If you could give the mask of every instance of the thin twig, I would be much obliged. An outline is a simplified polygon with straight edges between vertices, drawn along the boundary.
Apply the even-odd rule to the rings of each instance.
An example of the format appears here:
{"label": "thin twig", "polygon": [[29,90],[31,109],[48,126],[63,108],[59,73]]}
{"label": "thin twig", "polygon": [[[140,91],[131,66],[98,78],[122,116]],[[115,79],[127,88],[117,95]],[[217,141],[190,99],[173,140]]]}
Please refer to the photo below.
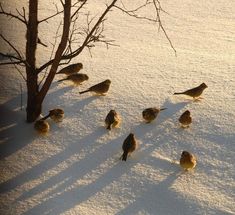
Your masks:
{"label": "thin twig", "polygon": [[[55,48],[57,41],[60,27],[62,26],[62,22],[59,23],[61,24],[59,24],[57,29],[56,32],[54,43],[53,45],[52,43],[52,49],[50,57],[50,61],[51,60],[54,53]],[[45,73],[44,71],[44,75],[42,79],[39,83],[39,87],[40,86],[42,82],[43,82],[47,75],[47,72],[49,67],[47,67]]]}
{"label": "thin twig", "polygon": [[11,18],[17,19],[18,20],[26,25],[27,25],[27,21],[25,17],[23,15],[24,18],[23,19],[16,15],[10,12],[5,11],[1,3],[0,4],[0,14],[2,14],[10,17]]}
{"label": "thin twig", "polygon": [[[79,55],[85,47],[88,47],[90,40],[91,37],[95,35],[94,34],[96,30],[102,22],[107,14],[115,4],[117,1],[118,0],[113,0],[107,7],[101,15],[95,24],[89,32],[83,42],[82,45],[71,53],[66,55],[62,55],[61,60],[69,60]],[[50,60],[46,63],[45,64],[38,68],[38,73],[40,72],[49,66],[53,63],[54,59]]]}
{"label": "thin twig", "polygon": [[177,54],[176,50],[173,45],[170,38],[169,37],[166,31],[165,30],[164,26],[162,24],[159,12],[159,8],[157,6],[156,1],[158,2],[160,8],[161,8],[160,3],[158,0],[154,0],[153,1],[156,11],[159,22],[159,26],[162,30],[164,33],[164,34],[168,41],[175,54],[176,57],[177,55]]}
{"label": "thin twig", "polygon": [[16,9],[17,13],[21,16],[27,26],[27,22],[25,9],[23,6],[22,11],[23,9],[23,14],[22,14],[17,10],[19,9]]}
{"label": "thin twig", "polygon": [[82,3],[72,15],[71,17],[71,21],[75,15],[76,17],[76,13],[77,15],[78,13],[81,9],[81,7],[82,9],[85,4],[86,4],[87,0],[84,0]]}
{"label": "thin twig", "polygon": [[[0,56],[2,56],[4,58],[10,59],[11,61],[3,62],[0,62],[0,65],[13,65],[11,64],[19,65],[23,65],[21,64],[25,65],[26,63],[24,60],[20,59],[17,57],[13,55],[9,54],[7,54],[0,52]],[[15,61],[12,61],[14,58]]]}
{"label": "thin twig", "polygon": [[26,77],[25,77],[20,69],[14,64],[13,64],[15,68],[19,73],[22,77],[25,82],[27,81]]}
{"label": "thin twig", "polygon": [[14,50],[17,54],[20,60],[21,59],[22,60],[21,54],[20,53],[12,43],[1,34],[0,33],[0,37]]}

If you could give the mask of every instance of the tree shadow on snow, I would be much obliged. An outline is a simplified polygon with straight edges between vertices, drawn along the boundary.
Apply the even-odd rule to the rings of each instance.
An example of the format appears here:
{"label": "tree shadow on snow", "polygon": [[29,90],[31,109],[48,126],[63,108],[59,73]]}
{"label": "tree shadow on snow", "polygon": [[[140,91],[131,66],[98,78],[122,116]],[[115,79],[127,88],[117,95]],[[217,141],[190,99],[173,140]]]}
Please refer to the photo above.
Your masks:
{"label": "tree shadow on snow", "polygon": [[0,148],[0,159],[3,159],[8,156],[19,150],[31,142],[35,137],[33,128],[32,124],[28,124],[25,119],[26,118],[25,114],[25,110],[21,110],[20,107],[20,96],[17,96],[4,104],[0,105],[1,118],[0,125],[0,137],[1,141]]}
{"label": "tree shadow on snow", "polygon": [[[1,119],[0,124],[0,159],[4,159],[5,157],[9,156],[22,148],[28,144],[32,142],[32,140],[38,138],[38,134],[35,131],[33,127],[34,123],[26,123],[26,104],[22,104],[22,111],[21,108],[21,97],[20,95],[13,98],[0,106]],[[50,98],[54,98],[58,100],[58,96],[72,89],[71,87],[67,87],[51,93],[50,94]],[[49,110],[46,110],[48,105],[43,105],[44,112],[47,114]],[[21,96],[23,97],[23,102],[25,103],[26,94],[25,93]]]}
{"label": "tree shadow on snow", "polygon": [[[27,145],[31,143],[33,139],[37,139],[38,135],[33,127],[33,123],[27,123],[25,119],[26,119],[25,107],[23,104],[23,110],[20,109],[20,104],[21,100],[20,96],[18,96],[1,105],[0,106],[1,117],[0,126],[0,159],[4,159],[4,158],[13,154]],[[24,172],[19,174],[15,177],[8,180],[0,184],[0,193],[7,192],[29,181],[37,178],[41,174],[46,171],[52,168],[72,154],[73,154],[73,147],[77,147],[77,143],[73,143],[68,149],[61,153],[57,156],[53,156],[47,160]],[[73,89],[70,85],[53,92],[49,92],[46,98],[47,100],[52,102],[48,104],[46,100],[44,106],[43,104],[44,114],[47,114],[49,109],[51,109],[55,107],[54,103],[56,100],[56,104],[61,104],[60,96]],[[95,98],[88,98],[86,99],[80,100],[78,105],[81,109]],[[93,138],[97,138],[97,135],[100,135],[100,131],[96,133],[94,133]],[[25,93],[22,98],[26,98]],[[65,105],[65,114],[67,109]],[[70,149],[72,153],[66,153],[70,151]]]}

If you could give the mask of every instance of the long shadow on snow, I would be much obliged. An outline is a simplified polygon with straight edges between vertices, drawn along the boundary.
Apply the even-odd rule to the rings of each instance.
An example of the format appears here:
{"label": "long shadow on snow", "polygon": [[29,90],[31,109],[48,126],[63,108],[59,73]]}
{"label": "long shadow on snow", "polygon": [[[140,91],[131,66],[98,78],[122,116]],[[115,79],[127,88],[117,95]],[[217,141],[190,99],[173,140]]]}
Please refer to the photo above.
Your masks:
{"label": "long shadow on snow", "polygon": [[[140,154],[138,151],[130,158],[129,158],[127,163],[123,162],[117,160],[121,153],[114,159],[116,152],[120,150],[123,139],[127,136],[125,134],[105,144],[100,144],[92,146],[94,150],[84,158],[74,163],[68,168],[60,173],[52,177],[42,184],[32,189],[27,193],[19,198],[18,200],[23,200],[31,197],[38,194],[43,191],[52,187],[56,184],[60,184],[57,188],[46,195],[48,199],[26,212],[25,214],[58,214],[68,210],[78,204],[80,204],[88,199],[119,178],[124,174],[130,171],[133,166],[135,165],[137,160],[141,161],[141,159],[144,161],[154,149],[155,145],[145,148]],[[107,161],[111,159],[109,169],[105,171],[105,173],[100,175],[97,179],[88,185],[82,186],[77,188],[67,189],[70,187],[78,180],[85,176],[87,174],[97,170],[102,163]],[[163,160],[159,159],[160,163],[167,164],[166,168],[172,168],[172,164],[168,161]],[[146,127],[144,132],[148,132],[151,127]],[[145,158],[141,158],[141,154],[145,154]],[[117,149],[114,148],[115,144]]]}
{"label": "long shadow on snow", "polygon": [[[85,201],[92,196],[117,179],[125,173],[129,171],[132,166],[137,163],[131,162],[126,163],[119,161],[121,144],[124,137],[125,136],[121,136],[105,144],[96,143],[92,152],[86,155],[84,159],[74,163],[68,168],[57,175],[51,178],[42,185],[40,185],[35,189],[30,191],[26,197],[27,198],[40,192],[62,181],[65,181],[61,185],[47,195],[48,199],[26,212],[25,214],[41,214],[46,213],[55,214],[59,214]],[[106,173],[98,173],[98,178],[89,184],[82,186],[77,186],[70,190],[66,188],[68,188],[82,178],[87,174],[102,168],[103,163],[108,162],[108,168],[103,171]],[[123,164],[127,164],[124,166]]]}
{"label": "long shadow on snow", "polygon": [[[16,104],[21,100],[17,97],[0,106],[2,117],[0,125],[0,136],[3,142],[0,145],[0,159],[4,159],[5,157],[9,156],[22,148],[31,142],[38,137],[36,133],[33,128],[33,124],[26,123],[25,118],[25,110],[21,111],[13,111],[17,108],[20,109]],[[44,172],[55,166],[66,159],[73,154],[73,147],[77,148],[77,143],[74,143],[63,152],[51,157],[30,169],[24,172],[19,174],[15,177],[7,181],[0,184],[0,193],[7,192],[31,180],[35,179],[39,176]],[[53,97],[55,97],[72,89],[70,86],[48,94]],[[87,99],[81,100],[78,106],[81,108],[90,102],[95,98],[89,96]],[[97,138],[98,132],[93,138]]]}
{"label": "long shadow on snow", "polygon": [[0,124],[0,137],[1,141],[0,148],[0,159],[3,159],[8,156],[19,150],[29,143],[35,138],[34,133],[33,126],[25,122],[25,112],[24,110],[20,110],[20,96],[18,96],[1,105],[0,106],[1,119]]}
{"label": "long shadow on snow", "polygon": [[[27,123],[25,119],[26,119],[25,109],[21,110],[20,109],[20,96],[18,96],[1,105],[0,106],[1,117],[0,126],[0,137],[2,141],[0,145],[0,159],[4,159],[5,157],[9,156],[22,148],[28,144],[32,142],[32,140],[37,138],[37,133],[34,131],[32,122],[31,124]],[[54,97],[60,95],[62,90],[63,93],[71,89],[71,87],[67,87],[50,94],[51,95],[53,94]],[[24,93],[23,97],[25,98],[26,96]],[[0,184],[0,192],[2,186]]]}

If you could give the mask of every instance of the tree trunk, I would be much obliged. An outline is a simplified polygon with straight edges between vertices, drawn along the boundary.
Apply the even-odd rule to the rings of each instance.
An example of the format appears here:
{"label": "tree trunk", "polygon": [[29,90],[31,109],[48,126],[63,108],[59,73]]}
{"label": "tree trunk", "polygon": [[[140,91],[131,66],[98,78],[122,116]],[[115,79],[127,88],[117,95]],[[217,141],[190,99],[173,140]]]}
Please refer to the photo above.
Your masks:
{"label": "tree trunk", "polygon": [[60,43],[55,54],[55,57],[49,73],[40,91],[39,89],[38,82],[38,74],[36,70],[36,50],[37,46],[38,24],[38,0],[29,0],[29,18],[28,22],[26,40],[27,38],[26,47],[26,58],[27,66],[26,64],[27,86],[27,90],[28,94],[27,101],[27,122],[34,122],[39,116],[41,112],[42,106],[43,101],[49,89],[54,77],[56,72],[63,53],[66,47],[68,39],[70,26],[71,8],[71,0],[65,0],[65,3],[63,4],[64,10],[64,20],[63,31]]}
{"label": "tree trunk", "polygon": [[36,72],[33,70],[32,69],[31,73],[27,74],[27,107],[26,111],[27,115],[27,122],[34,122],[39,116],[41,112],[42,106],[42,101],[41,103],[38,99],[38,79],[37,75],[33,74]]}
{"label": "tree trunk", "polygon": [[33,122],[37,119],[41,112],[41,103],[39,103],[37,98],[38,92],[38,75],[36,71],[36,51],[37,45],[38,23],[38,0],[29,0],[29,17],[27,26],[26,39],[26,62],[27,62],[26,66],[27,84],[27,107],[26,111],[27,115],[27,122]]}

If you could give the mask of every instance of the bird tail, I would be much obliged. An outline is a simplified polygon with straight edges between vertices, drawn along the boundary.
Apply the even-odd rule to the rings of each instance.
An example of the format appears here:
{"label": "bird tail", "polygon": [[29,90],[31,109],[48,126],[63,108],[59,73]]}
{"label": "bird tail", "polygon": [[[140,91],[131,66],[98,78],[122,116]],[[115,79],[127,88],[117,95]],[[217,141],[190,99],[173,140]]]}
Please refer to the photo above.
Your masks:
{"label": "bird tail", "polygon": [[173,94],[175,95],[184,94],[184,92],[177,92],[175,93]]}
{"label": "bird tail", "polygon": [[161,108],[160,111],[166,110],[168,108]]}
{"label": "bird tail", "polygon": [[65,80],[67,80],[67,78],[63,78],[65,79],[58,80],[57,82],[61,82]]}
{"label": "bird tail", "polygon": [[89,89],[84,91],[78,92],[81,94],[91,91]]}
{"label": "bird tail", "polygon": [[126,161],[127,159],[128,152],[126,151],[124,151],[122,157],[121,155],[122,161]]}
{"label": "bird tail", "polygon": [[39,120],[45,120],[50,117],[50,112],[49,114]]}

